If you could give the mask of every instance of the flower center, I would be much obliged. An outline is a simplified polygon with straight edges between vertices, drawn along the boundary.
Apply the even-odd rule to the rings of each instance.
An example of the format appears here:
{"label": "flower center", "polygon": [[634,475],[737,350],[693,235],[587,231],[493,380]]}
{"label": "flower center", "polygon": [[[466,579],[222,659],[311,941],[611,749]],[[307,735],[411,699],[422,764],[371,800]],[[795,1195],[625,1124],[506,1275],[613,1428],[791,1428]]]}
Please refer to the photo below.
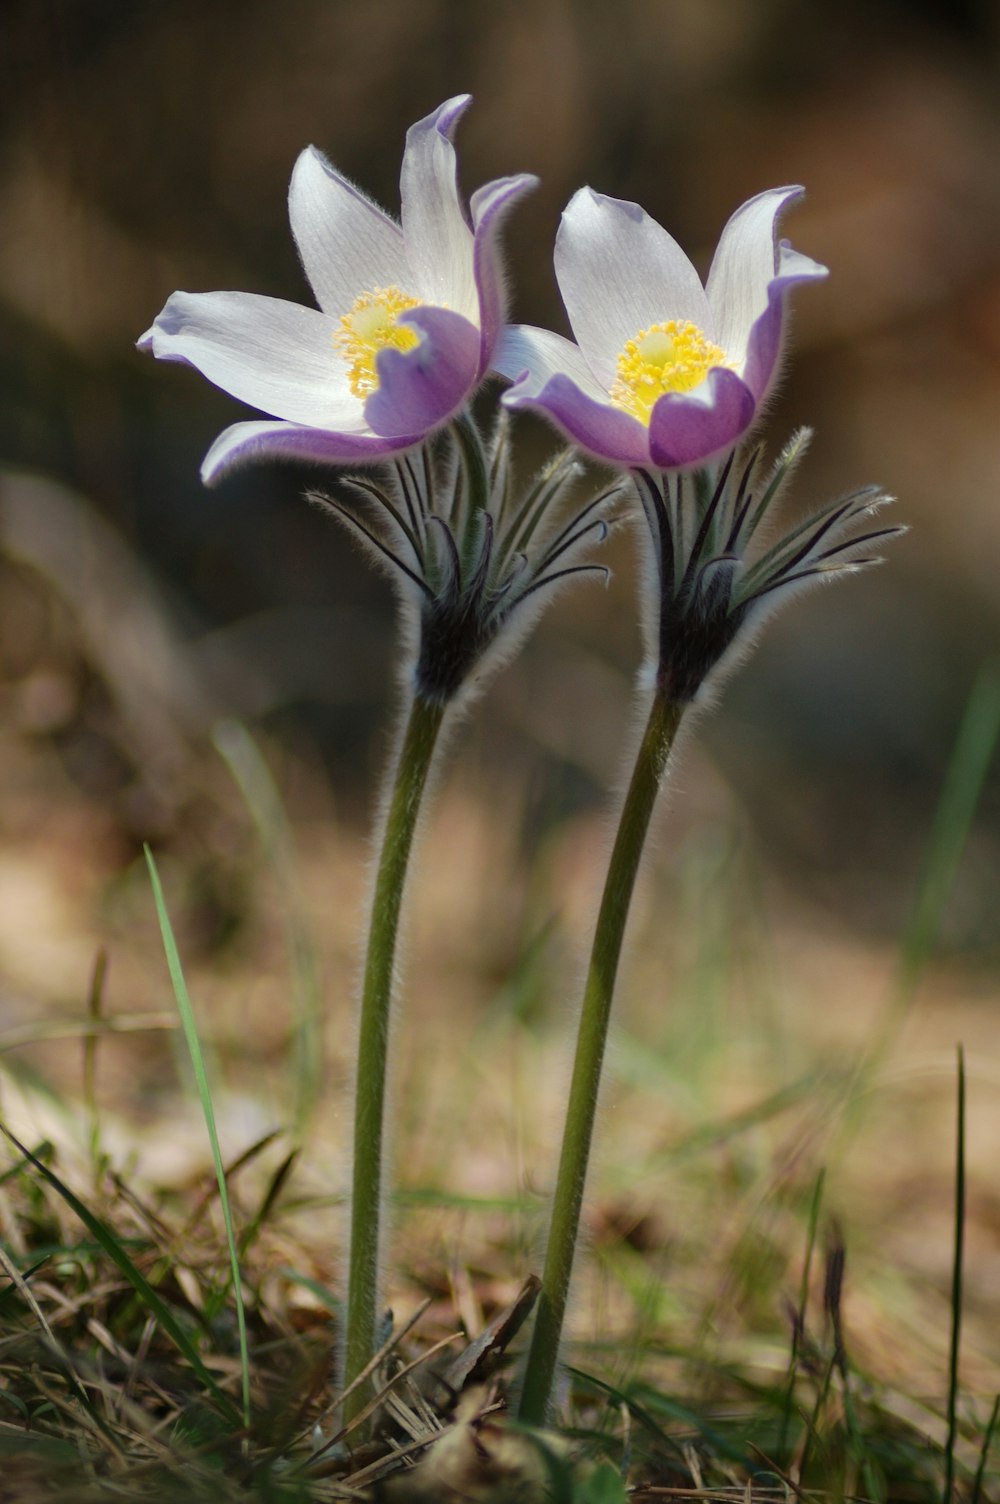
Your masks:
{"label": "flower center", "polygon": [[364,292],[356,299],[348,313],[340,318],[340,327],[333,333],[333,342],[349,366],[348,382],[354,395],[363,400],[377,390],[379,385],[376,363],[377,352],[390,347],[404,352],[413,348],[421,341],[419,331],[413,326],[397,322],[400,314],[420,305],[420,300],[407,295],[395,286]]}
{"label": "flower center", "polygon": [[648,426],[654,404],[664,394],[673,392],[686,393],[698,387],[715,367],[729,365],[724,352],[708,340],[697,326],[689,321],[671,321],[655,324],[640,332],[626,343],[617,361],[617,378],[610,391],[611,400]]}

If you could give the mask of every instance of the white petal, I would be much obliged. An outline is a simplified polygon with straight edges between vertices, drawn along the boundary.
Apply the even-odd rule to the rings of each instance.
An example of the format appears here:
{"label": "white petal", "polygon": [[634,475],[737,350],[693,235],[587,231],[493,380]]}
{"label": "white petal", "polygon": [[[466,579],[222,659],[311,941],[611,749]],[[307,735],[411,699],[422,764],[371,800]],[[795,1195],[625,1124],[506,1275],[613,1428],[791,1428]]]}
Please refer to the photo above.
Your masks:
{"label": "white petal", "polygon": [[401,227],[345,179],[315,147],[302,151],[294,167],[289,192],[289,218],[306,274],[322,309],[337,317],[347,311],[361,292],[392,285],[403,285],[406,277],[406,262]]}
{"label": "white petal", "polygon": [[481,341],[480,374],[485,374],[491,363],[496,343],[505,324],[508,304],[506,282],[499,244],[500,231],[508,213],[521,195],[537,185],[537,179],[528,174],[520,174],[488,183],[473,193],[470,203],[474,233],[474,249],[473,264],[478,296]]}
{"label": "white petal", "polygon": [[241,292],[191,293],[174,293],[141,343],[161,359],[180,361],[194,366],[211,382],[263,412],[299,424],[349,432],[365,431],[362,404],[348,388],[346,365],[331,341],[335,323],[318,311],[279,300]]}
{"label": "white petal", "polygon": [[707,284],[708,295],[714,312],[718,341],[738,370],[742,371],[751,329],[758,318],[767,310],[769,286],[779,273],[790,281],[826,276],[825,268],[787,247],[779,248],[776,242],[777,218],[787,204],[802,194],[801,187],[791,186],[766,191],[751,199],[735,212],[723,231],[712,265]]}
{"label": "white petal", "polygon": [[696,270],[672,237],[636,204],[610,198],[585,188],[577,191],[563,215],[555,247],[555,269],[562,295],[577,341],[598,379],[608,389],[615,379],[617,360],[627,340],[654,323],[675,319],[693,321],[710,339],[714,339],[708,302]]}
{"label": "white petal", "polygon": [[408,131],[401,173],[402,222],[412,292],[429,304],[448,307],[479,327],[479,304],[473,266],[473,236],[458,192],[456,155],[450,136],[469,101],[469,96],[456,96]]}
{"label": "white petal", "polygon": [[607,391],[597,383],[579,348],[564,337],[545,329],[531,326],[518,325],[505,327],[494,357],[493,369],[516,382],[527,377],[518,387],[518,395],[535,395],[552,376],[559,374],[569,377],[587,395],[597,401],[607,402]]}

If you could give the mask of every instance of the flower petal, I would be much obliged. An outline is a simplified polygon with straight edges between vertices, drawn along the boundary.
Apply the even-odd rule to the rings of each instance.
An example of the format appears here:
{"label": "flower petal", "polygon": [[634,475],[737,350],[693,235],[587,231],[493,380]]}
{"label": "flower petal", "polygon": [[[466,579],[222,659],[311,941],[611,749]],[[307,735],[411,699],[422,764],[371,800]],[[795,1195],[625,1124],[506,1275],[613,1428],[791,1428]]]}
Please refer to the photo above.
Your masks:
{"label": "flower petal", "polygon": [[473,237],[458,190],[456,154],[450,138],[471,97],[462,94],[447,101],[426,118],[409,128],[400,179],[402,223],[409,269],[409,290],[428,304],[450,308],[478,326],[479,306],[473,264]]}
{"label": "flower petal", "polygon": [[214,485],[236,467],[263,458],[281,458],[327,464],[369,464],[379,462],[420,442],[422,434],[391,438],[366,433],[362,434],[335,433],[311,427],[275,421],[251,421],[234,424],[223,431],[212,444],[202,464],[201,479],[207,485]]}
{"label": "flower petal", "polygon": [[504,330],[493,367],[516,382],[501,398],[505,406],[538,410],[580,447],[606,463],[630,466],[649,463],[648,435],[643,425],[627,413],[610,404],[575,344],[549,331],[525,326],[517,326]]}
{"label": "flower petal", "polygon": [[321,308],[336,318],[348,310],[361,292],[404,283],[408,272],[401,228],[375,204],[343,178],[320,151],[311,146],[298,155],[289,189],[289,219],[308,280]]}
{"label": "flower petal", "polygon": [[[374,460],[409,447],[455,414],[488,371],[506,310],[497,238],[506,210],[534,181],[525,175],[490,182],[477,194],[472,224],[459,197],[452,134],[470,98],[458,95],[409,130],[401,175],[402,228],[344,178],[312,147],[298,157],[289,191],[289,213],[302,260],[323,312],[244,293],[174,294],[139,344],[161,358],[189,363],[218,385],[278,421],[237,425],[222,436],[205,463],[207,480],[245,458],[264,453],[294,453],[335,463]],[[402,316],[421,332],[413,350],[401,351],[389,344],[375,355],[378,388],[364,401],[351,390],[348,363],[333,345],[342,319],[361,294],[393,286],[421,302]]]}
{"label": "flower petal", "polygon": [[302,424],[360,432],[364,430],[363,407],[347,386],[346,369],[332,345],[333,321],[319,311],[276,299],[240,292],[191,293],[175,292],[139,344],[159,358],[187,363],[200,371],[207,379],[239,399],[271,415]]}
{"label": "flower petal", "polygon": [[765,397],[776,376],[782,352],[785,302],[788,291],[799,282],[814,280],[827,275],[827,269],[793,250],[785,240],[779,246],[779,271],[769,286],[766,310],[756,321],[750,333],[744,376],[759,402]]}
{"label": "flower petal", "polygon": [[379,386],[365,404],[365,419],[373,432],[385,437],[426,433],[446,421],[462,406],[477,382],[479,364],[480,340],[478,328],[456,312],[438,307],[419,306],[401,315],[401,320],[417,326],[422,336],[418,344],[406,352],[388,346],[375,357]]}
{"label": "flower petal", "polygon": [[546,329],[524,325],[512,325],[504,328],[493,357],[493,370],[519,383],[530,379],[531,394],[537,394],[548,378],[556,374],[567,375],[597,400],[605,400],[607,393],[597,383],[578,346],[564,337]]}
{"label": "flower petal", "polygon": [[557,279],[576,339],[600,383],[608,390],[615,379],[617,359],[627,341],[652,323],[673,319],[693,321],[710,339],[716,339],[708,302],[696,270],[674,239],[636,204],[607,197],[585,187],[577,192],[565,210],[557,236],[554,259]]}
{"label": "flower petal", "polygon": [[743,380],[728,368],[716,367],[711,371],[703,384],[692,394],[669,393],[659,398],[652,410],[649,434],[649,448],[653,463],[664,470],[701,464],[734,443],[752,423],[756,408],[753,394]]}
{"label": "flower petal", "polygon": [[481,343],[479,374],[483,376],[490,367],[494,350],[504,324],[507,302],[503,267],[498,243],[500,230],[509,210],[521,195],[537,186],[538,178],[527,174],[520,174],[490,182],[474,192],[470,204],[474,229],[474,274],[478,294]]}
{"label": "flower petal", "polygon": [[[734,213],[723,231],[708,278],[707,289],[716,324],[718,341],[759,399],[763,395],[772,377],[780,350],[783,296],[797,282],[825,277],[828,269],[776,241],[776,221],[787,204],[802,194],[802,188],[794,186],[765,191],[749,201]],[[765,325],[752,340],[753,329],[763,319]]]}
{"label": "flower petal", "polygon": [[649,463],[649,446],[647,433],[642,424],[625,412],[607,403],[596,402],[565,375],[557,375],[550,378],[538,395],[522,394],[517,386],[503,396],[506,405],[533,409],[540,412],[564,432],[577,446],[597,459],[612,465],[631,467]]}

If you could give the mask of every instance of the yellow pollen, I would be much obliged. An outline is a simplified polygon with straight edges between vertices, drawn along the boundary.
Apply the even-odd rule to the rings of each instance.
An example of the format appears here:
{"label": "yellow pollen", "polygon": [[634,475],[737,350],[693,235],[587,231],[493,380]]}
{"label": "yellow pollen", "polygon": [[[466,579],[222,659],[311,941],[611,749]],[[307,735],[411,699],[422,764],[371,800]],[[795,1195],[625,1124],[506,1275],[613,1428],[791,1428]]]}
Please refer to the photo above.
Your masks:
{"label": "yellow pollen", "polygon": [[696,325],[688,321],[670,321],[652,325],[627,342],[617,360],[617,378],[610,391],[612,401],[648,426],[654,404],[664,394],[673,392],[686,393],[698,387],[716,366],[731,366],[723,351],[708,340]]}
{"label": "yellow pollen", "polygon": [[349,312],[341,317],[339,328],[333,333],[333,342],[349,366],[348,382],[354,395],[363,400],[378,389],[379,383],[376,362],[377,352],[390,347],[402,351],[410,350],[419,343],[420,333],[414,326],[398,323],[399,314],[420,305],[420,300],[407,295],[395,286],[363,292],[354,302]]}

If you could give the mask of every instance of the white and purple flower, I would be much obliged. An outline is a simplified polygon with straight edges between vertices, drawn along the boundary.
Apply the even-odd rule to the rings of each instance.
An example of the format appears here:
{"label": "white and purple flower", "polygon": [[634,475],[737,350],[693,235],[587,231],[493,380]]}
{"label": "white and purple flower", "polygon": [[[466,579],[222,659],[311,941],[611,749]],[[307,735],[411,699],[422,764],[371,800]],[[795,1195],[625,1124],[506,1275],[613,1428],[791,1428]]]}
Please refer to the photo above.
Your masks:
{"label": "white and purple flower", "polygon": [[494,363],[514,384],[504,397],[506,405],[540,410],[581,449],[610,465],[668,470],[698,466],[729,448],[751,428],[774,382],[781,358],[785,298],[794,285],[826,276],[826,269],[776,238],[779,213],[803,190],[790,186],[763,192],[739,208],[724,229],[705,287],[680,245],[636,204],[607,197],[585,188],[577,192],[564,212],[555,247],[555,273],[577,343],[544,329],[515,325],[504,332]]}
{"label": "white and purple flower", "polygon": [[191,364],[216,385],[268,415],[265,420],[236,423],[217,437],[202,466],[202,478],[210,484],[235,465],[257,458],[283,456],[355,466],[382,460],[412,447],[460,412],[493,364],[506,313],[498,233],[509,208],[536,180],[525,174],[492,181],[473,193],[467,214],[459,196],[452,134],[470,99],[461,94],[409,129],[401,170],[401,225],[357,190],[312,146],[296,161],[289,192],[290,225],[319,309],[243,292],[174,293],[138,346],[160,358]]}

